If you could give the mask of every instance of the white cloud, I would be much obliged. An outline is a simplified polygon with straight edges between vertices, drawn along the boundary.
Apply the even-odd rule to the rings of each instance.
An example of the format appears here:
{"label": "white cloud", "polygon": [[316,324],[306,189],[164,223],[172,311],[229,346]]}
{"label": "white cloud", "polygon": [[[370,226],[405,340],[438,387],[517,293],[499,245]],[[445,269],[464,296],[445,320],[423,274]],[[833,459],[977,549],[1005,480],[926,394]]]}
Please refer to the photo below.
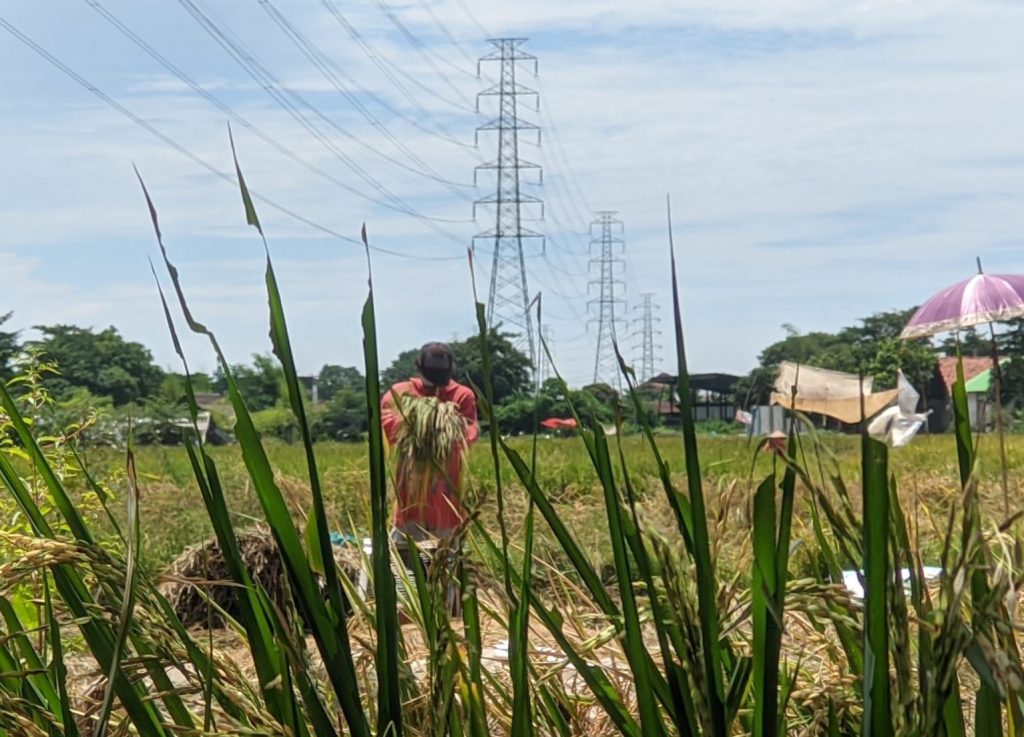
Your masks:
{"label": "white cloud", "polygon": [[[590,206],[618,210],[627,227],[630,296],[649,290],[668,308],[663,194],[672,192],[691,361],[698,370],[745,370],[786,321],[805,329],[835,329],[873,311],[912,304],[969,271],[977,252],[993,270],[1021,271],[1015,248],[1023,231],[1024,151],[1016,124],[1024,110],[1020,38],[1024,12],[1017,3],[960,1],[702,0],[698,2],[481,2],[472,10],[491,31],[535,36],[527,48],[540,56],[541,80],[521,79],[543,91],[543,112],[522,114],[545,125],[544,147],[523,146],[523,155],[545,165],[547,184],[536,192],[549,202],[548,234],[590,217],[569,184],[552,136],[552,120]],[[266,347],[258,243],[244,225],[237,193],[113,112],[27,52],[7,47],[0,55],[10,87],[39,92],[10,98],[0,123],[6,166],[0,177],[0,231],[31,292],[55,297],[29,309],[33,321],[56,322],[45,311],[125,324],[154,348],[163,338],[143,255],[153,252],[152,235],[129,162],[138,163],[157,201],[167,238],[183,259],[197,302],[238,356]],[[197,98],[89,12],[46,27],[29,16],[14,19],[125,104],[221,170],[230,171],[223,114]],[[325,360],[359,360],[358,316],[365,285],[358,247],[333,241],[258,204],[281,268],[282,282],[308,369]],[[486,224],[442,223],[454,242],[411,219],[346,194],[234,126],[249,186],[353,238],[366,220],[375,244],[408,252],[461,256],[464,240]],[[177,8],[143,12],[130,3],[111,0],[105,5],[276,140],[362,191],[377,195],[274,104]],[[410,263],[379,257],[376,276],[386,354],[431,337],[469,330],[473,318],[462,261]],[[343,100],[268,19],[245,2],[224,2],[215,9],[279,76],[372,145],[405,158]],[[584,239],[561,232],[546,258],[529,258],[532,282],[573,298],[549,297],[555,335],[566,341],[583,333],[584,281]],[[411,109],[320,5],[277,1],[276,5],[366,87],[407,112]],[[411,176],[335,135],[336,144],[388,188],[423,212],[464,221],[471,207],[439,185]],[[372,4],[355,9],[339,5],[384,55],[440,94],[454,95]],[[471,181],[473,158],[374,107],[405,144],[449,180]],[[441,57],[464,64],[418,3],[391,6]],[[430,5],[473,54],[486,52],[470,20],[452,0]],[[561,366],[578,382],[593,368],[587,337],[556,349]],[[97,254],[86,284],[58,274],[61,255],[85,247]],[[446,125],[470,142],[475,116],[445,115]],[[471,96],[476,81],[445,66],[454,83]],[[410,86],[430,111],[449,112],[443,103]],[[30,299],[23,288],[10,297],[20,320]],[[117,261],[116,276],[104,277],[105,264]]]}

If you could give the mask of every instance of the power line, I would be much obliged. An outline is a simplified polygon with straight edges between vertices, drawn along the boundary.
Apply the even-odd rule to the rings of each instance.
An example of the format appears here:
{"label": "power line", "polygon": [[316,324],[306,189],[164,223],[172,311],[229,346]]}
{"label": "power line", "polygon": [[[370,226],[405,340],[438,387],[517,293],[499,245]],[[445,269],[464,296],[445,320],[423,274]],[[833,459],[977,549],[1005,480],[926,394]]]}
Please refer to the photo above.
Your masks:
{"label": "power line", "polygon": [[[454,46],[470,64],[475,64],[476,59],[471,56],[460,42],[456,38],[445,23],[437,16],[430,4],[427,0],[418,0],[419,4],[432,20],[453,47]],[[488,36],[485,32],[484,37]]]}
{"label": "power line", "polygon": [[[561,157],[569,182],[585,212],[591,212],[592,210],[585,195],[582,190],[574,170],[563,146],[559,127],[551,110],[550,99],[546,99],[545,108],[539,112],[546,127],[550,129],[550,136],[554,146],[553,155]],[[538,78],[538,86],[543,94],[543,81]],[[566,190],[570,195],[570,199],[575,203],[572,193],[566,185]],[[578,218],[585,223],[585,218],[577,211]]]}
{"label": "power line", "polygon": [[464,13],[476,27],[484,38],[489,38],[491,34],[481,23],[464,0],[455,0]]}
{"label": "power line", "polygon": [[347,192],[361,196],[365,196],[362,192],[332,175],[296,153],[265,132],[201,85],[193,78],[165,57],[110,11],[95,0],[84,0],[102,17],[124,36],[173,75],[187,85],[190,89],[244,128],[296,163]]}
{"label": "power line", "polygon": [[356,139],[360,144],[402,168],[440,183],[447,187],[458,196],[469,199],[466,194],[456,187],[469,187],[473,185],[453,182],[443,177],[435,171],[397,137],[354,95],[339,81],[338,76],[343,77],[361,92],[365,92],[351,75],[346,72],[327,54],[307,37],[278,10],[270,0],[259,0],[261,5],[271,18],[289,37],[298,48],[335,88],[341,94],[386,138],[421,168],[411,167]]}
{"label": "power line", "polygon": [[[237,188],[236,176],[219,170],[115,100],[98,87],[76,72],[1,16],[0,24],[7,32],[68,77],[125,117],[179,153],[219,178]],[[363,247],[362,241],[346,236],[260,194],[256,190],[249,189],[253,198],[282,213],[314,229],[341,240]],[[447,261],[462,260],[466,256],[419,256],[370,245],[371,250],[393,256],[415,260]]]}
{"label": "power line", "polygon": [[353,160],[299,110],[289,97],[300,102],[324,122],[339,132],[347,133],[302,96],[282,85],[272,73],[239,41],[234,40],[191,0],[178,0],[179,3],[222,49],[294,119],[323,146],[384,197],[386,201],[377,200],[363,192],[359,195],[381,206],[412,216],[439,234],[457,243],[464,243],[463,239],[436,224],[438,222],[464,222],[459,220],[446,219],[423,215],[392,193]]}
{"label": "power line", "polygon": [[338,9],[331,0],[321,0],[321,3],[357,44],[367,57],[399,92],[421,115],[430,120],[441,135],[447,140],[474,151],[476,147],[457,140],[450,132],[407,88],[398,78],[396,72],[400,73],[415,85],[449,105],[458,107],[458,103],[450,101],[403,72],[396,66],[393,72],[391,65],[343,14]]}
{"label": "power line", "polygon": [[[472,102],[459,87],[454,84],[451,79],[438,65],[434,59],[434,56],[423,42],[414,34],[405,25],[392,10],[385,0],[376,0],[378,6],[405,39],[427,63],[436,74],[460,97],[465,101],[468,110],[474,112]],[[470,71],[461,69],[440,57],[438,57],[459,72],[474,76]]]}

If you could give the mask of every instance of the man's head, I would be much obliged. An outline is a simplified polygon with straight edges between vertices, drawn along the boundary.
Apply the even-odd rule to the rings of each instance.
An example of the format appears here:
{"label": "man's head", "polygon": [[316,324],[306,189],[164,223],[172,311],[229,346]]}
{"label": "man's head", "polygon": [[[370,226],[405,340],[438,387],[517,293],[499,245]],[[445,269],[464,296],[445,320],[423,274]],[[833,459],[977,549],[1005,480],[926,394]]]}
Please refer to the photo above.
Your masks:
{"label": "man's head", "polygon": [[438,387],[446,386],[452,379],[454,364],[452,353],[449,347],[442,343],[432,342],[424,345],[416,362],[416,366],[423,378],[431,384]]}

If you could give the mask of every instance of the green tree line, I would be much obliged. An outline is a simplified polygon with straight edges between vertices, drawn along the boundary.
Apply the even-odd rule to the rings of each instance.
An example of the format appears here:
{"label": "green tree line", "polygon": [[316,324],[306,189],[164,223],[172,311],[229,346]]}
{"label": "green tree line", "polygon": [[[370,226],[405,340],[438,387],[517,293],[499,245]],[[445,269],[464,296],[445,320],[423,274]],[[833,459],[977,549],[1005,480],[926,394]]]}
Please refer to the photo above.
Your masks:
{"label": "green tree line", "polygon": [[[63,324],[35,326],[36,338],[24,341],[20,333],[9,328],[12,313],[0,314],[0,379],[10,380],[24,362],[45,362],[52,370],[42,372],[52,403],[53,422],[61,426],[78,422],[88,414],[124,424],[131,415],[139,442],[167,441],[174,438],[173,421],[183,417],[184,377],[158,367],[148,347],[123,337],[113,325],[101,330]],[[924,391],[933,377],[936,357],[956,354],[956,337],[948,336],[939,341],[898,339],[914,308],[877,313],[833,333],[821,331],[802,333],[791,325],[783,325],[786,336],[761,350],[756,367],[738,383],[733,398],[738,407],[766,403],[781,360],[873,376],[878,389],[893,387],[900,368],[917,388]],[[570,417],[570,403],[585,422],[611,425],[619,412],[627,423],[635,422],[632,405],[625,406],[611,387],[601,384],[570,389],[567,395],[557,381],[547,381],[535,395],[529,358],[517,349],[510,336],[498,330],[488,336],[494,368],[492,380],[499,424],[503,433],[530,433],[544,417]],[[363,373],[356,367],[326,363],[315,376],[318,403],[312,403],[312,376],[307,383],[313,429],[318,439],[347,440],[360,438],[367,428]],[[233,371],[262,433],[292,441],[298,428],[288,406],[283,374],[275,357],[256,353],[249,363],[234,365]],[[1024,407],[1024,319],[1001,326],[996,335],[999,352],[1012,360],[1004,367],[1004,400],[1008,406]],[[483,378],[478,335],[450,344],[456,362],[456,380],[480,388]],[[416,346],[400,352],[381,373],[382,385],[386,387],[415,375]],[[987,328],[962,331],[959,336],[960,350],[967,356],[991,356],[992,344]],[[194,375],[196,390],[213,395],[222,394],[226,388],[222,373]],[[233,424],[228,403],[207,400],[216,422],[225,428]]]}

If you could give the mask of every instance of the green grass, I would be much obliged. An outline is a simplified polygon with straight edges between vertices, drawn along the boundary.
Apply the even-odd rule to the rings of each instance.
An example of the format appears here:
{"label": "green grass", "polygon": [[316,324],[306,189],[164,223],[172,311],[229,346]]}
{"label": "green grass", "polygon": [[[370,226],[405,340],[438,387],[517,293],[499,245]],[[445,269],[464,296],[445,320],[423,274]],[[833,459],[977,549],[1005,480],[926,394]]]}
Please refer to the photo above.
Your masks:
{"label": "green grass", "polygon": [[[154,572],[186,548],[212,533],[184,448],[171,446],[146,446],[135,450],[141,492],[144,565]],[[602,565],[611,563],[601,486],[579,438],[551,438],[538,440],[537,481],[560,510],[585,549]],[[918,504],[937,520],[942,520],[958,496],[955,438],[950,434],[933,436],[921,435],[910,446],[890,453],[890,468],[900,481],[900,489],[909,510]],[[319,443],[315,447],[328,519],[335,528],[347,530],[350,518],[367,535],[369,488],[365,445],[354,443]],[[743,437],[701,437],[702,476],[712,498],[738,484],[741,488],[737,503],[750,492],[751,478],[759,481],[770,468],[770,458]],[[237,525],[246,526],[262,516],[237,445],[208,449],[220,470],[221,480]],[[657,468],[639,436],[628,436],[622,442],[633,480],[656,523],[671,524],[658,496]],[[309,491],[303,447],[274,441],[266,443],[268,455],[285,491],[307,504]],[[985,436],[980,443],[979,479],[986,510],[998,514],[999,472],[996,438]],[[485,438],[471,451],[469,467],[474,490],[484,499],[488,519],[493,519],[494,470]],[[856,491],[860,475],[859,439],[855,436],[828,435],[825,443],[836,455],[842,475]],[[124,484],[122,452],[95,448],[87,453],[86,462],[94,474],[117,489]],[[518,539],[526,511],[524,490],[506,460],[503,465],[513,537]],[[679,439],[659,437],[657,442],[679,485],[684,481],[682,451]],[[1008,437],[1010,480],[1024,478],[1024,436]],[[798,507],[796,525],[799,536],[809,535],[810,521],[804,508]],[[538,530],[538,552],[552,554],[556,552],[544,530]],[[508,443],[528,457],[531,440],[514,437]],[[926,536],[926,551],[938,555],[938,535]],[[1024,499],[1024,487],[1016,489],[1019,499]]]}

